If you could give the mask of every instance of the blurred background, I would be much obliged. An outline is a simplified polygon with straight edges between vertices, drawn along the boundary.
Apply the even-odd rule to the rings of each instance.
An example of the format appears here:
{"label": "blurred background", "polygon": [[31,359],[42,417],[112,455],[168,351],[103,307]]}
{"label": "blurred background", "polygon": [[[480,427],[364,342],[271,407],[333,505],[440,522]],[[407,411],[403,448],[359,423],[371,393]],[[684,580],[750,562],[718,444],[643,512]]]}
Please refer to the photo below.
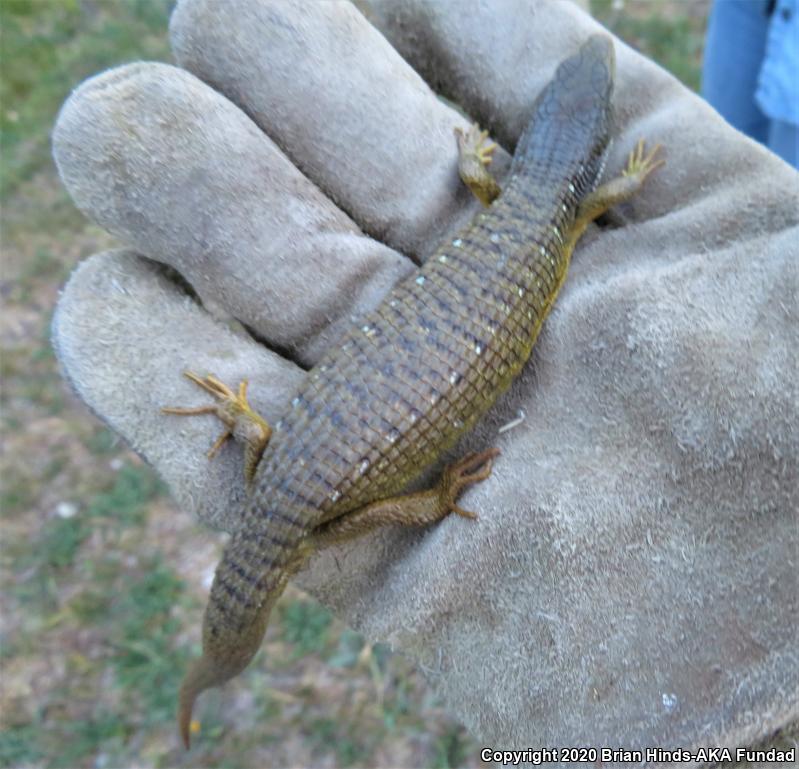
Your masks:
{"label": "blurred background", "polygon": [[[0,767],[313,766],[480,767],[479,745],[445,712],[413,664],[380,645],[370,645],[299,590],[289,588],[274,615],[261,653],[245,674],[200,701],[202,728],[188,754],[179,746],[174,719],[176,691],[188,659],[200,652],[193,645],[221,540],[174,506],[159,478],[76,400],[58,373],[49,338],[49,325],[59,289],[78,260],[119,243],[81,216],[60,184],[50,156],[50,134],[58,109],[72,88],[100,70],[137,59],[171,60],[166,31],[172,0],[0,0],[1,69],[0,74],[0,183],[2,270],[0,275],[1,477],[0,664]],[[698,89],[709,0],[593,0],[591,10],[598,19],[634,47],[662,64],[693,90]]]}

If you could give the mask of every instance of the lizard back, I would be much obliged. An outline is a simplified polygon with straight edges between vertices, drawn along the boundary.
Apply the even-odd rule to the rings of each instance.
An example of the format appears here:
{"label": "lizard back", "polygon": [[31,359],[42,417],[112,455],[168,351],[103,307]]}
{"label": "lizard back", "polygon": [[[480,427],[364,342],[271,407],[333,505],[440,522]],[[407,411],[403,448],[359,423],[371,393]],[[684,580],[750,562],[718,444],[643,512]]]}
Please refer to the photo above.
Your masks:
{"label": "lizard back", "polygon": [[590,37],[576,55],[564,61],[533,107],[531,121],[520,139],[502,196],[464,230],[438,248],[417,273],[395,287],[385,300],[351,329],[311,372],[279,424],[257,474],[257,488],[246,515],[249,522],[268,520],[276,507],[310,527],[400,490],[473,425],[508,387],[527,359],[568,268],[567,233],[581,200],[595,187],[608,142],[613,71],[613,48],[607,36]]}

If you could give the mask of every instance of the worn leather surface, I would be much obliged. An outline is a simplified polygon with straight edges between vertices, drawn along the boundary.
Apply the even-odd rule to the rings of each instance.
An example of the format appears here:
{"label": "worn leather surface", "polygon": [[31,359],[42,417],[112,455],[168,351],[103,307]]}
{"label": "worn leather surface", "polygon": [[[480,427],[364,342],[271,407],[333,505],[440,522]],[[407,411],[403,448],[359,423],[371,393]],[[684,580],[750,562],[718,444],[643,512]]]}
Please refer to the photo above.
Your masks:
{"label": "worn leather surface", "polygon": [[[650,61],[617,40],[616,130],[605,177],[617,173],[639,136],[664,144],[667,163],[610,223],[590,229],[575,253],[572,271],[523,375],[456,453],[498,444],[503,453],[491,478],[463,498],[479,522],[452,517],[426,532],[388,530],[318,555],[298,581],[357,629],[417,659],[454,714],[488,745],[503,748],[585,745],[681,747],[746,744],[796,720],[799,702],[796,362],[799,175],[776,157],[728,127],[714,111]],[[204,403],[205,397],[179,376],[186,367],[233,382],[249,377],[251,401],[274,423],[307,369],[357,315],[367,309],[477,208],[458,183],[453,128],[479,119],[510,152],[534,98],[559,62],[599,26],[570,3],[388,0],[366,4],[323,3],[181,0],[169,29],[178,66],[142,62],[97,75],[69,97],[54,131],[54,152],[63,180],[79,207],[129,247],[88,258],[71,276],[54,319],[54,342],[65,374],[86,403],[146,457],[170,484],[179,503],[219,529],[231,531],[242,495],[240,450],[229,445],[210,466],[202,452],[220,431],[212,418],[174,421],[157,413],[162,404]],[[496,164],[501,175],[509,155],[500,149]],[[522,410],[524,422],[499,434]]]}

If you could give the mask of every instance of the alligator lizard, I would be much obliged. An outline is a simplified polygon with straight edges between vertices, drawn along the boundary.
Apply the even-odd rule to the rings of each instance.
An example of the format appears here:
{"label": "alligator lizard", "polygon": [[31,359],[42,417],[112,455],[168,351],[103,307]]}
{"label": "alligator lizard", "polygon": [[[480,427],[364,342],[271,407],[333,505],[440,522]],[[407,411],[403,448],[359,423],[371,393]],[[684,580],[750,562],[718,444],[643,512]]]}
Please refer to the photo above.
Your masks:
{"label": "alligator lizard", "polygon": [[632,196],[661,161],[639,141],[622,175],[597,188],[611,132],[615,50],[609,37],[596,35],[562,63],[533,106],[532,118],[520,139],[502,192],[487,171],[493,147],[476,128],[458,137],[461,176],[487,207],[468,227],[442,245],[415,275],[400,284],[312,369],[274,431],[247,406],[245,383],[236,394],[213,377],[190,377],[216,397],[219,403],[194,409],[163,409],[178,414],[215,413],[227,426],[212,452],[231,434],[244,439],[251,492],[215,575],[203,626],[203,654],[186,675],[180,694],[179,727],[188,748],[192,705],[200,692],[234,677],[247,666],[260,645],[271,610],[290,577],[307,559],[313,550],[387,524],[428,524],[453,513],[475,517],[455,504],[464,488],[489,476],[496,449],[473,455],[446,469],[432,490],[402,495],[400,491],[477,422],[508,386],[527,360],[543,322],[565,278],[574,245],[590,221],[616,203]]}

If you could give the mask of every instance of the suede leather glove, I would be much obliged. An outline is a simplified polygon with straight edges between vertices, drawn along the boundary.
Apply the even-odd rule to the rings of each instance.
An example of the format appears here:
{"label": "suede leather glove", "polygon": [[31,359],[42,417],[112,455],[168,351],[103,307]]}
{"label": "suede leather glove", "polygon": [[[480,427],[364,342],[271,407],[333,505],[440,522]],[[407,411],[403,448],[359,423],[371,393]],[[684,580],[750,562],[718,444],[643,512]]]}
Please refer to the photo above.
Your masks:
{"label": "suede leather glove", "polygon": [[[571,273],[522,376],[455,453],[500,446],[492,478],[469,491],[463,504],[481,515],[477,523],[453,517],[425,531],[387,529],[317,555],[296,580],[369,638],[389,642],[418,661],[454,714],[488,745],[498,748],[577,746],[684,747],[746,744],[794,721],[799,708],[797,651],[796,286],[799,245],[799,176],[786,164],[740,134],[665,72],[617,40],[616,125],[606,175],[616,175],[639,136],[664,145],[667,163],[605,227],[592,226],[575,251]],[[64,182],[79,208],[129,247],[88,258],[73,274],[59,301],[52,334],[63,370],[82,399],[159,471],[180,504],[217,529],[234,532],[244,495],[241,450],[231,443],[210,464],[203,453],[221,429],[214,418],[179,419],[160,414],[160,406],[208,402],[181,371],[212,372],[230,385],[248,377],[250,402],[274,425],[309,367],[365,312],[479,208],[459,182],[454,131],[478,120],[500,144],[492,168],[501,177],[537,92],[598,25],[570,3],[509,0],[495,4],[407,0],[353,4],[181,0],[169,29],[178,66],[140,62],[103,73],[79,87],[63,107],[54,134],[55,157]],[[522,412],[524,421],[501,433]]]}

